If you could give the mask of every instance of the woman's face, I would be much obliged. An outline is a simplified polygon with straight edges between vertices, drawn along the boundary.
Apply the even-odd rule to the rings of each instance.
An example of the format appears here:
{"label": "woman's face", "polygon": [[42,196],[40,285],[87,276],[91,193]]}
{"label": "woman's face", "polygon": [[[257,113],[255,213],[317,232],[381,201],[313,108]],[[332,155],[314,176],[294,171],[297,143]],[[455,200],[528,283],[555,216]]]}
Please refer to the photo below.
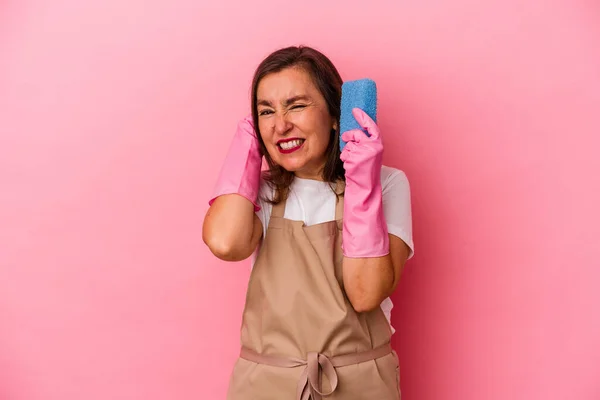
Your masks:
{"label": "woman's face", "polygon": [[313,82],[309,74],[301,68],[293,67],[265,76],[259,83],[257,89],[258,127],[267,150],[274,162],[289,171],[294,172],[299,178],[321,179],[321,173],[326,161],[326,152],[330,139],[331,130],[337,127],[334,119],[330,115],[324,98]]}

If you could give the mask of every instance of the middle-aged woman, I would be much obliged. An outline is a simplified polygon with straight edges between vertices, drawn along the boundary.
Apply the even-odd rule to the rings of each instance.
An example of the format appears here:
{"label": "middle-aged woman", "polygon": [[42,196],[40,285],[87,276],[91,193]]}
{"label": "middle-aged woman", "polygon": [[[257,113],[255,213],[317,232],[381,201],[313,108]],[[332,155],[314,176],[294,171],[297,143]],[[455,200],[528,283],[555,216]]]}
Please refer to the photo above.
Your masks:
{"label": "middle-aged woman", "polygon": [[[219,176],[204,223],[203,239],[214,255],[223,260],[238,261],[254,256],[241,327],[241,352],[233,370],[227,398],[231,400],[318,400],[399,399],[399,361],[391,347],[390,296],[397,286],[405,263],[413,254],[412,227],[409,183],[403,171],[382,165],[383,144],[379,128],[363,110],[352,111],[357,122],[369,132],[369,137],[360,130],[344,131],[342,139],[348,143],[339,153],[339,121],[342,79],[331,61],[320,52],[309,47],[289,47],[274,52],[258,65],[252,84],[251,114],[240,121]],[[260,174],[263,155],[269,166],[267,173]]]}

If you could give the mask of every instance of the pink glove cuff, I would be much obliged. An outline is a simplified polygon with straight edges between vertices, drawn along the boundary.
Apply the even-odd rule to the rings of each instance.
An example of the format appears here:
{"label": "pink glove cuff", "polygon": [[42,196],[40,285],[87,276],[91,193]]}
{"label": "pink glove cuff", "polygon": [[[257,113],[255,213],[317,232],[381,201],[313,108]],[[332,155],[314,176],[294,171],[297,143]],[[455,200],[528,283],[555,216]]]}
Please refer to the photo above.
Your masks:
{"label": "pink glove cuff", "polygon": [[381,185],[376,185],[372,188],[361,186],[357,183],[347,179],[344,201],[343,238],[342,251],[344,256],[354,258],[381,257],[389,254],[389,235],[383,211]]}

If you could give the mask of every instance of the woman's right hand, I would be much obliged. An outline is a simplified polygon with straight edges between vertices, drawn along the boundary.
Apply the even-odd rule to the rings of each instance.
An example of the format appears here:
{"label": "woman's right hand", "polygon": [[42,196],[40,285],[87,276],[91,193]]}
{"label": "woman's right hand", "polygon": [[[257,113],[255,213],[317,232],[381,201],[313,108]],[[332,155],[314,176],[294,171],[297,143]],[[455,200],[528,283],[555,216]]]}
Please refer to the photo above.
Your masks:
{"label": "woman's right hand", "polygon": [[226,157],[222,165],[219,177],[216,184],[213,195],[209,202],[211,206],[217,197],[227,194],[239,194],[253,203],[255,211],[261,210],[258,204],[258,195],[260,184],[260,179],[262,160],[262,156],[251,114],[239,122]]}
{"label": "woman's right hand", "polygon": [[210,207],[204,220],[203,229],[203,239],[214,255],[223,260],[230,261],[239,261],[248,258],[256,248],[262,235],[263,229],[262,224],[255,212],[260,210],[258,199],[262,161],[259,143],[251,116],[247,116],[239,122],[220,172],[213,194],[209,202]]}

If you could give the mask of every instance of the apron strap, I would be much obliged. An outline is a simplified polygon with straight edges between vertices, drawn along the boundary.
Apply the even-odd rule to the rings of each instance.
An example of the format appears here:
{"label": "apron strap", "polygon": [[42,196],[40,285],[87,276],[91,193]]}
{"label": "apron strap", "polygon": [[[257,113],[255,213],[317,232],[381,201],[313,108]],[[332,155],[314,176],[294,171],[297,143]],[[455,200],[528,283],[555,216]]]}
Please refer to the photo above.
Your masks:
{"label": "apron strap", "polygon": [[285,200],[273,205],[271,216],[274,217],[283,218],[285,214],[285,209],[287,200]]}

